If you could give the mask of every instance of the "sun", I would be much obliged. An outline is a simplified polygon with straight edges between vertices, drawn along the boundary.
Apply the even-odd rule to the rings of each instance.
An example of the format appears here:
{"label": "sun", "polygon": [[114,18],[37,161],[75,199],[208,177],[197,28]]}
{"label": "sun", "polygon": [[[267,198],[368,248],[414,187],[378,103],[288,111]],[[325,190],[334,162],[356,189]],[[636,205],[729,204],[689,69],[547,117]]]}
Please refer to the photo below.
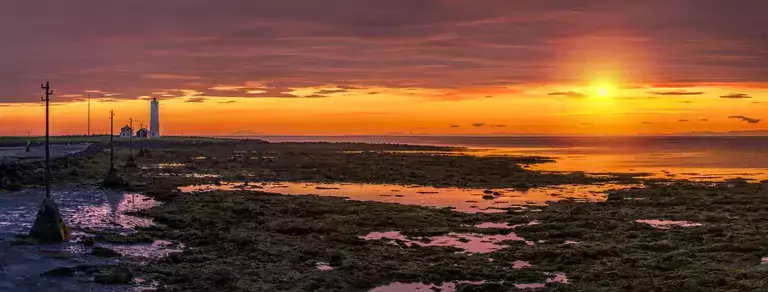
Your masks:
{"label": "sun", "polygon": [[595,91],[596,96],[604,98],[611,96],[614,91],[614,87],[608,84],[601,84],[593,86],[594,93]]}

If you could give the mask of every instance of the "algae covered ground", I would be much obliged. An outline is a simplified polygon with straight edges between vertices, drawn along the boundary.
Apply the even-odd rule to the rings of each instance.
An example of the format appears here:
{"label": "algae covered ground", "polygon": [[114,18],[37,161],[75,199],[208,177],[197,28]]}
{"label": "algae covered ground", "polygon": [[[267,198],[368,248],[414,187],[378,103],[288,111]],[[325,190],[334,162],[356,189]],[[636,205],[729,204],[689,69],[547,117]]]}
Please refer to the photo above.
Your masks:
{"label": "algae covered ground", "polygon": [[[609,193],[605,202],[590,203],[564,200],[532,209],[512,209],[496,213],[462,213],[451,209],[346,200],[340,197],[292,196],[245,190],[182,193],[177,188],[193,184],[219,184],[232,181],[254,184],[285,181],[357,183],[382,183],[455,187],[526,189],[541,186],[602,183],[639,184],[640,178],[624,176],[590,176],[582,173],[560,174],[531,171],[525,165],[550,161],[544,157],[483,157],[429,154],[432,150],[448,151],[452,149],[416,146],[343,143],[274,143],[230,141],[170,142],[152,147],[150,156],[137,157],[140,169],[123,169],[127,148],[119,147],[119,173],[126,182],[125,189],[155,198],[164,204],[137,213],[155,220],[156,226],[140,228],[136,237],[171,240],[184,243],[185,248],[149,265],[132,268],[144,279],[157,282],[156,290],[164,291],[401,291],[409,284],[422,284],[426,289],[468,291],[516,291],[522,289],[552,291],[759,291],[767,289],[768,267],[762,260],[768,256],[768,201],[765,184],[734,181],[715,183],[670,182],[646,182],[641,186]],[[58,180],[95,185],[108,163],[106,149],[77,161],[78,176],[71,176],[66,170],[58,171]]]}

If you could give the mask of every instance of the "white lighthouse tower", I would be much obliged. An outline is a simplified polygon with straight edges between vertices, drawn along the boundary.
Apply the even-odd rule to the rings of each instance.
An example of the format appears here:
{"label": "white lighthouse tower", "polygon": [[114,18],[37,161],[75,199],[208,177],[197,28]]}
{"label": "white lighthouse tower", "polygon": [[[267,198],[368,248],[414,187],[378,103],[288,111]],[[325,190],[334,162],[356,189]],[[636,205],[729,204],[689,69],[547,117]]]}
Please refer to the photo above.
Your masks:
{"label": "white lighthouse tower", "polygon": [[159,111],[159,103],[156,98],[153,98],[151,102],[150,131],[150,138],[155,138],[160,137]]}

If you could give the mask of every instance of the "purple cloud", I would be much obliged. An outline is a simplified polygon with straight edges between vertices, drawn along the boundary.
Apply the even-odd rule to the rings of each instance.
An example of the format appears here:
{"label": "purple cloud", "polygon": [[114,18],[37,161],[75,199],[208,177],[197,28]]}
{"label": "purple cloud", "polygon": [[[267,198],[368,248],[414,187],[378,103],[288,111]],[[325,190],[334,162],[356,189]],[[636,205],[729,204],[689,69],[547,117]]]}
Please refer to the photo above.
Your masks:
{"label": "purple cloud", "polygon": [[[215,2],[170,0],[153,2],[150,6],[134,1],[109,2],[97,0],[65,1],[17,1],[0,9],[0,32],[4,38],[0,51],[0,102],[34,102],[39,96],[39,83],[51,79],[55,91],[73,95],[93,88],[120,94],[119,99],[131,99],[170,89],[194,90],[207,93],[217,84],[242,84],[253,80],[272,88],[266,92],[239,96],[296,98],[291,89],[334,86],[346,91],[374,87],[451,89],[478,86],[580,82],[584,69],[612,66],[612,59],[621,60],[629,75],[638,73],[638,78],[652,76],[658,84],[679,85],[713,82],[768,82],[768,60],[765,56],[764,11],[768,10],[768,2],[753,0],[742,6],[715,0],[675,0],[621,1],[601,0],[543,1],[347,0],[219,1]],[[76,97],[58,97],[62,103]],[[38,37],[41,30],[46,32],[46,38]]]}

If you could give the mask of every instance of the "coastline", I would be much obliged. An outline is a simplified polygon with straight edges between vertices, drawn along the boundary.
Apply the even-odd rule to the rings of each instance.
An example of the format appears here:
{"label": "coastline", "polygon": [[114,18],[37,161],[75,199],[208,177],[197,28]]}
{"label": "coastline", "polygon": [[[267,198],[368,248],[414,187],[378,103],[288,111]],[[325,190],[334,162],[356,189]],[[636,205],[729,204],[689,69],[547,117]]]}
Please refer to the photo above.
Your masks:
{"label": "coastline", "polygon": [[[763,184],[741,180],[704,183],[617,176],[593,177],[581,173],[561,174],[536,171],[519,165],[547,162],[546,158],[443,155],[418,152],[448,149],[422,146],[352,143],[262,143],[258,141],[205,141],[168,141],[153,148],[151,157],[138,158],[140,170],[119,169],[120,175],[129,183],[124,192],[144,194],[163,204],[131,213],[154,220],[154,226],[138,227],[125,240],[167,240],[185,247],[144,265],[126,264],[144,281],[157,283],[151,288],[160,291],[268,291],[384,291],[394,284],[451,287],[456,291],[508,291],[530,286],[551,291],[585,291],[610,288],[634,291],[677,289],[758,289],[767,275],[760,258],[768,256],[765,231],[751,223],[768,218]],[[352,192],[343,197],[310,195],[327,187],[322,183],[336,183],[340,193],[354,191],[343,188],[346,183],[470,188],[466,200],[483,200],[485,190],[495,192],[489,202],[505,201],[537,188],[569,184],[590,185],[609,182],[627,184],[628,188],[597,195],[603,200],[591,202],[551,196],[551,201],[489,213],[468,213],[446,208],[357,200]],[[56,173],[59,181],[71,186],[96,184],[107,165],[108,152],[102,151],[71,166],[78,174],[65,170]],[[307,184],[306,194],[281,195],[280,181]],[[689,227],[664,226],[664,230],[642,222],[662,219],[671,222],[691,222]],[[76,239],[74,244],[93,240],[99,243],[115,234],[100,237],[88,231]],[[178,188],[192,185],[214,185],[213,190],[202,192],[182,192]],[[409,197],[441,196],[440,190],[401,194]],[[129,150],[120,145],[117,155],[123,161]],[[233,181],[246,184],[217,190]],[[377,239],[364,239],[379,232]],[[517,269],[519,260],[528,265]]]}

